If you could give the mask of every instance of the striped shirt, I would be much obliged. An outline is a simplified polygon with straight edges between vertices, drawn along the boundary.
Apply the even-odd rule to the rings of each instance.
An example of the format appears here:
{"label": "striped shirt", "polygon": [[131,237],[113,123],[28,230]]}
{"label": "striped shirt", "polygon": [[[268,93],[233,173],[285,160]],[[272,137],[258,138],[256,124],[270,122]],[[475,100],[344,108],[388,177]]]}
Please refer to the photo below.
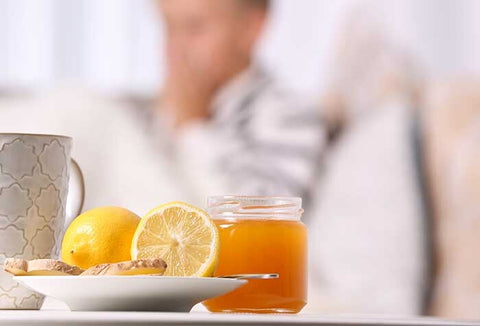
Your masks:
{"label": "striped shirt", "polygon": [[220,90],[212,103],[212,118],[206,122],[199,122],[179,132],[174,139],[175,165],[194,197],[194,202],[205,201],[205,196],[220,194],[293,196],[306,197],[315,183],[315,176],[319,161],[320,154],[324,148],[325,133],[318,110],[279,86],[268,74],[257,68],[250,68]]}

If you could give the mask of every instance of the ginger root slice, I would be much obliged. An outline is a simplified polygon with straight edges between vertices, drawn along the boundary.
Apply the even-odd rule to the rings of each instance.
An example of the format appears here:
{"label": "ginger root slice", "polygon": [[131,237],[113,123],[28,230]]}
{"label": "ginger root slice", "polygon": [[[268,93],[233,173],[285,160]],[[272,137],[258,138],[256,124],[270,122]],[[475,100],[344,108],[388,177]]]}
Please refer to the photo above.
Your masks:
{"label": "ginger root slice", "polygon": [[7,258],[4,262],[4,270],[9,273],[15,275],[25,275],[28,271],[28,263],[26,260],[17,258]]}
{"label": "ginger root slice", "polygon": [[[84,270],[76,266],[70,265],[59,260],[49,259],[35,259],[37,260],[32,260],[28,262],[28,273],[26,274],[35,273],[31,275],[80,275]],[[52,271],[55,274],[47,274]]]}
{"label": "ginger root slice", "polygon": [[13,258],[7,258],[4,263],[4,270],[14,275],[19,276],[36,276],[45,275],[43,276],[55,275],[60,276],[77,275],[81,274],[84,270],[75,266],[70,265],[58,260],[52,259],[37,259],[29,261],[23,259]]}
{"label": "ginger root slice", "polygon": [[38,259],[29,261],[17,258],[7,258],[4,263],[4,270],[7,272],[16,276],[57,276],[80,275],[84,276],[105,275],[163,275],[166,269],[167,265],[163,259],[147,259],[121,262],[117,263],[101,264],[91,267],[86,270],[70,265],[58,260],[50,259]]}
{"label": "ginger root slice", "polygon": [[163,275],[166,269],[167,265],[165,261],[159,258],[155,259],[147,259],[128,261],[121,262],[117,263],[105,264],[101,264],[91,267],[82,273],[81,276],[88,276],[115,275]]}

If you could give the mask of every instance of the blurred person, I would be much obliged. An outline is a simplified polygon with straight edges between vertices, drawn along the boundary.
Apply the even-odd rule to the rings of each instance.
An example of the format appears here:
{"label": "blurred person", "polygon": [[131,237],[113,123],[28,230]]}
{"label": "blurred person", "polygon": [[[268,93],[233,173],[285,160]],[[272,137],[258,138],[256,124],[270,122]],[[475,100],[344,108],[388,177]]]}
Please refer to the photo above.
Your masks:
{"label": "blurred person", "polygon": [[86,190],[85,209],[108,204],[126,206],[141,214],[160,202],[176,199],[203,206],[207,195],[224,194],[307,196],[323,141],[322,126],[315,108],[280,86],[269,73],[254,61],[254,50],[260,38],[270,11],[270,0],[158,0],[154,2],[164,19],[166,30],[167,75],[164,87],[158,90],[158,99],[123,97],[112,100],[83,90],[71,89],[38,92],[32,96],[6,98],[0,105],[2,112],[1,131],[68,134],[74,138],[73,155],[85,172]]}
{"label": "blurred person", "polygon": [[166,144],[174,154],[177,170],[188,183],[198,202],[203,201],[206,194],[292,195],[305,197],[315,175],[315,168],[322,146],[323,134],[319,118],[313,107],[279,86],[266,70],[253,60],[255,47],[260,38],[269,13],[270,0],[159,0],[159,8],[166,24],[167,76],[154,117],[157,122],[152,128],[162,130],[163,140],[173,139]]}

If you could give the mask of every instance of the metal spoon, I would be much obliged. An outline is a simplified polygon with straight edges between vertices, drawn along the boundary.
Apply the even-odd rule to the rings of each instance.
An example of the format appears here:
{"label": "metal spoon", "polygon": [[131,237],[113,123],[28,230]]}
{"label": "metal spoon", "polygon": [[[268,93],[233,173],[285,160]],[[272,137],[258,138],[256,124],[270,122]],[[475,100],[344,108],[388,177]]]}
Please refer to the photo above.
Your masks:
{"label": "metal spoon", "polygon": [[279,278],[279,274],[273,273],[269,274],[238,274],[232,275],[218,276],[218,278],[240,279],[275,279]]}

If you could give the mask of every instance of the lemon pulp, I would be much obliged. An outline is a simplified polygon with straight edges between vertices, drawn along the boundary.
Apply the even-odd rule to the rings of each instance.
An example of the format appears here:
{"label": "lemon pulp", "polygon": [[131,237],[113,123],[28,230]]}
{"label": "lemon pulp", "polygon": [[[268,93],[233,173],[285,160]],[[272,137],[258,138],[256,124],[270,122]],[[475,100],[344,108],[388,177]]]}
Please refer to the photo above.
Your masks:
{"label": "lemon pulp", "polygon": [[132,259],[162,258],[168,264],[164,276],[212,276],[218,263],[219,245],[219,237],[217,228],[208,214],[204,211],[192,205],[181,202],[170,202],[154,209],[147,213],[141,220],[133,237],[131,251]]}

